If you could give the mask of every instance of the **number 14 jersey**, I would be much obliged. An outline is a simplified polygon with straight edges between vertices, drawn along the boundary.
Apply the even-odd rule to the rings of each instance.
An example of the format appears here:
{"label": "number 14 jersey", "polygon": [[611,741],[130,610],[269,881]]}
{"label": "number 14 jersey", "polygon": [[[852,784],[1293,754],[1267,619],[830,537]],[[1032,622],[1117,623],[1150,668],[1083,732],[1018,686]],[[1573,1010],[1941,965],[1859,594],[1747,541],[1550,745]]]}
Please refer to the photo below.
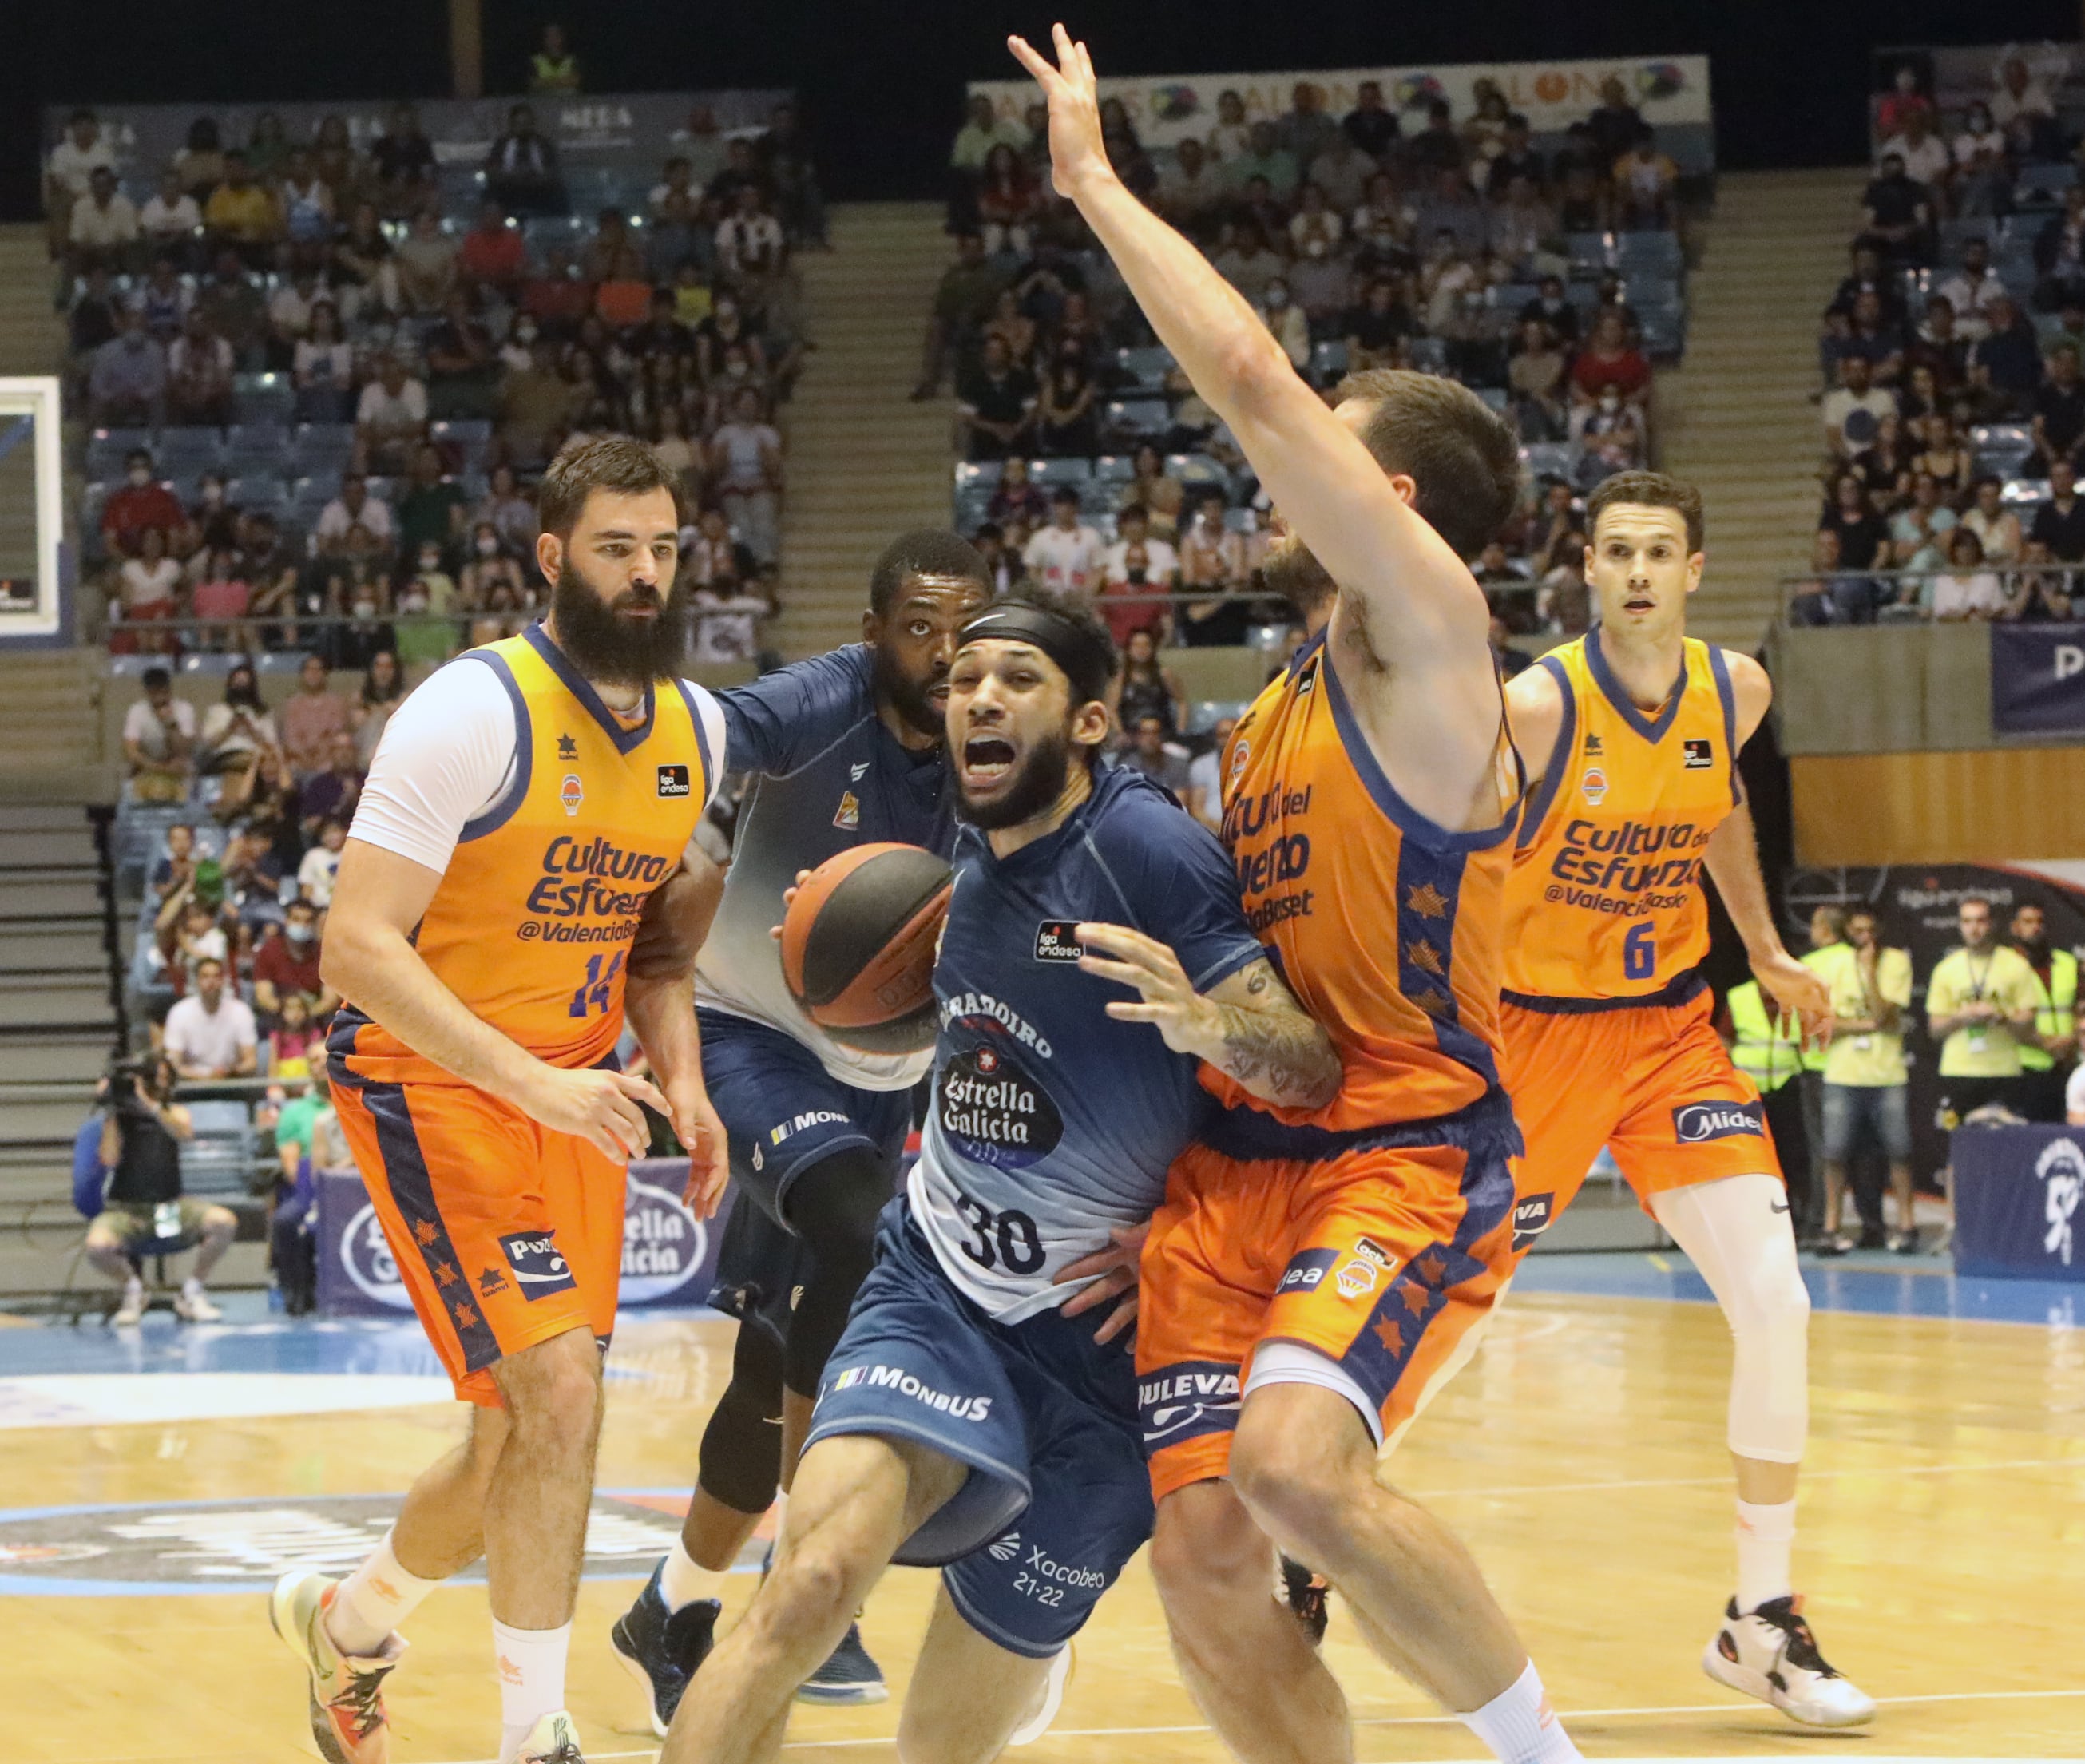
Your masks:
{"label": "number 14 jersey", "polygon": [[1557,999],[1662,1004],[1687,987],[1709,942],[1701,869],[1709,837],[1739,801],[1735,699],[1723,651],[1696,639],[1685,639],[1681,669],[1662,707],[1648,714],[1633,703],[1607,664],[1595,631],[1552,650],[1537,663],[1556,678],[1564,703],[1556,742],[1521,816],[1507,891],[1504,998],[1519,1004]]}

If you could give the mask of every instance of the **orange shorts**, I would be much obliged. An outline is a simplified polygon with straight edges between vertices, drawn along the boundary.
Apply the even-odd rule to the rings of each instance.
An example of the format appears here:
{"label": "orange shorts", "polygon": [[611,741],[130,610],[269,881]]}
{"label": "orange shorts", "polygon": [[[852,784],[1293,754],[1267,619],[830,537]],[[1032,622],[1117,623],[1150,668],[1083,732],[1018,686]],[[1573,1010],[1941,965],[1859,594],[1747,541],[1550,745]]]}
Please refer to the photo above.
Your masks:
{"label": "orange shorts", "polygon": [[[1510,1271],[1511,1154],[1518,1144],[1501,1096],[1457,1116],[1343,1138],[1237,1111],[1176,1160],[1142,1252],[1136,1350],[1140,1407],[1155,1497],[1227,1473],[1231,1442],[1256,1350],[1265,1343],[1297,1343],[1331,1360],[1376,1408],[1385,1452],[1471,1353]],[[1304,1156],[1238,1154],[1301,1150]]]}
{"label": "orange shorts", "polygon": [[512,1107],[470,1086],[335,1079],[330,1086],[338,1118],[414,1307],[462,1399],[488,1408],[501,1406],[490,1368],[504,1357],[575,1328],[588,1328],[605,1350],[614,1323],[622,1251],[626,1171],[583,1140],[546,1129]]}
{"label": "orange shorts", "polygon": [[1571,1203],[1603,1146],[1608,1147],[1646,1212],[1657,1193],[1738,1175],[1781,1172],[1757,1088],[1735,1067],[1712,1025],[1713,999],[1706,990],[1681,1003],[1588,1011],[1539,1010],[1505,999],[1501,1005],[1505,1050],[1504,1079],[1527,1145],[1516,1165],[1515,1248],[1520,1254]]}

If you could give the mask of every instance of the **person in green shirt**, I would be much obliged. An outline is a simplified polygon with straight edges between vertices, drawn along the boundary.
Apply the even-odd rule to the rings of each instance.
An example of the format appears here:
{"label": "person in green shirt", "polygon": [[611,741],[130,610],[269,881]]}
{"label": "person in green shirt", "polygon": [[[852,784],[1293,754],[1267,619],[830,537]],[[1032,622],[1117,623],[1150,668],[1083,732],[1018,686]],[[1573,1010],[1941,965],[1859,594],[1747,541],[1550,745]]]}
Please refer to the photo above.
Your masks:
{"label": "person in green shirt", "polygon": [[400,555],[415,559],[419,547],[430,542],[445,550],[461,537],[469,500],[459,483],[443,477],[440,453],[431,444],[422,444],[413,453],[409,483],[399,501],[397,509]]}
{"label": "person in green shirt", "polygon": [[2019,952],[1997,942],[1989,901],[1972,895],[1958,904],[1958,925],[1963,944],[1941,959],[1930,979],[1926,999],[1929,1033],[1941,1047],[1938,1070],[1942,1082],[1941,1119],[1951,1127],[1976,1109],[1993,1103],[2013,1105],[2019,1086],[2021,1044],[2032,1035],[2040,997],[2033,971]]}
{"label": "person in green shirt", "polygon": [[1840,1232],[1848,1160],[1858,1146],[1868,1141],[1879,1146],[1888,1163],[1898,1226],[1888,1243],[1900,1254],[1917,1249],[1903,1029],[1913,997],[1913,970],[1909,952],[1879,945],[1875,913],[1857,908],[1845,920],[1845,953],[1829,970],[1834,1017],[1823,1071],[1823,1150],[1825,1193],[1823,1254],[1842,1254],[1853,1246]]}
{"label": "person in green shirt", "polygon": [[2079,965],[2074,952],[2049,946],[2046,911],[2040,902],[2028,899],[2016,905],[2009,928],[2009,942],[2034,972],[2037,989],[2037,1014],[2032,1036],[2022,1039],[2019,1111],[2032,1120],[2053,1122],[2065,1119],[2066,1075],[2077,1053],[2076,1009]]}

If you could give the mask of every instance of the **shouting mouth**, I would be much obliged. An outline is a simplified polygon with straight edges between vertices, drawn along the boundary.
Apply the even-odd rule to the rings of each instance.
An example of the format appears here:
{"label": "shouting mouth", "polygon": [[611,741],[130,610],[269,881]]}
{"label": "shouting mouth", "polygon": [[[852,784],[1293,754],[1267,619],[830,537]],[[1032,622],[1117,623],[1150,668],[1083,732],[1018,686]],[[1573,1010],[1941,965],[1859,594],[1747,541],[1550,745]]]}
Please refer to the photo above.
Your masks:
{"label": "shouting mouth", "polygon": [[970,737],[963,745],[962,763],[962,782],[972,792],[985,791],[1001,782],[1013,772],[1017,756],[1013,743],[996,735],[980,735]]}

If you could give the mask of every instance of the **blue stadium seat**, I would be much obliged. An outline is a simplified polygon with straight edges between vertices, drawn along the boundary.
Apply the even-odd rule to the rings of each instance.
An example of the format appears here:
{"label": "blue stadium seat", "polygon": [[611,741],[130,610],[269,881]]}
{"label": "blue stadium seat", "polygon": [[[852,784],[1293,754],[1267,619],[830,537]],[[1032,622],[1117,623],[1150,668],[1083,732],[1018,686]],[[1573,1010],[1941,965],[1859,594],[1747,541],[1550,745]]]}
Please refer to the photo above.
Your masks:
{"label": "blue stadium seat", "polygon": [[1625,274],[1624,291],[1628,304],[1637,308],[1653,305],[1681,305],[1683,300],[1681,284],[1671,276],[1656,272],[1637,271]]}
{"label": "blue stadium seat", "polygon": [[352,424],[304,423],[297,429],[291,444],[289,464],[294,467],[293,476],[322,475],[338,478],[350,460],[355,447],[355,432]]}
{"label": "blue stadium seat", "polygon": [[1578,448],[1570,443],[1530,443],[1521,448],[1521,455],[1528,475],[1531,482],[1550,478],[1574,481]]}
{"label": "blue stadium seat", "polygon": [[293,676],[300,672],[305,652],[300,648],[265,652],[252,658],[257,676],[281,675]]}
{"label": "blue stadium seat", "polygon": [[1168,455],[1166,462],[1167,473],[1186,487],[1214,487],[1221,490],[1228,499],[1233,488],[1229,474],[1221,463],[1208,456],[1197,453]]}
{"label": "blue stadium seat", "polygon": [[958,531],[966,535],[972,533],[987,519],[993,487],[987,486],[975,486],[957,491],[953,501],[954,522]]}
{"label": "blue stadium seat", "polygon": [[1250,707],[1250,700],[1196,700],[1191,707],[1188,720],[1188,733],[1194,735],[1205,735],[1212,731],[1217,721],[1225,717],[1236,718],[1242,716]]}
{"label": "blue stadium seat", "polygon": [[448,443],[467,448],[480,446],[490,442],[494,425],[490,419],[440,419],[428,425],[429,438],[439,444]]}
{"label": "blue stadium seat", "polygon": [[1597,272],[1610,267],[1612,260],[1612,248],[1609,236],[1603,232],[1576,232],[1567,235],[1566,246],[1574,274],[1582,270]]}
{"label": "blue stadium seat", "polygon": [[1174,365],[1172,355],[1161,345],[1121,348],[1116,351],[1116,364],[1122,371],[1132,376],[1138,387],[1151,390],[1161,390]]}
{"label": "blue stadium seat", "polygon": [[234,380],[234,405],[238,422],[244,423],[269,422],[286,425],[294,415],[295,391],[290,376],[282,372],[236,375]]}
{"label": "blue stadium seat", "polygon": [[225,446],[228,453],[248,453],[272,457],[279,465],[291,447],[291,431],[287,425],[270,419],[237,422],[225,431]]}
{"label": "blue stadium seat", "polygon": [[2053,493],[2047,480],[2012,478],[2003,483],[2001,491],[2001,504],[2028,515],[2052,498]]}
{"label": "blue stadium seat", "polygon": [[161,476],[185,480],[219,466],[226,453],[223,435],[217,428],[208,427],[188,427],[163,429],[154,457]]}
{"label": "blue stadium seat", "polygon": [[1314,376],[1322,383],[1338,378],[1347,372],[1348,361],[1347,344],[1344,340],[1321,341],[1314,346],[1311,356],[1311,369]]}
{"label": "blue stadium seat", "polygon": [[996,487],[1001,476],[1001,463],[997,461],[958,461],[953,469],[955,488],[958,493],[975,486]]}
{"label": "blue stadium seat", "polygon": [[1677,302],[1638,308],[1635,310],[1641,327],[1645,351],[1654,359],[1668,359],[1677,357],[1684,349],[1684,310]]}
{"label": "blue stadium seat", "polygon": [[1109,400],[1103,406],[1102,422],[1105,431],[1121,435],[1150,437],[1160,437],[1170,427],[1170,409],[1163,399]]}
{"label": "blue stadium seat", "polygon": [[1510,394],[1505,388],[1494,386],[1471,388],[1480,399],[1493,410],[1503,414],[1509,409],[1510,402]]}
{"label": "blue stadium seat", "polygon": [[2031,164],[2022,168],[2015,182],[2015,199],[2023,206],[2061,206],[2066,193],[2076,183],[2076,169],[2071,164]]}
{"label": "blue stadium seat", "polygon": [[114,478],[121,474],[125,454],[141,448],[151,449],[153,444],[152,431],[142,427],[119,427],[96,430],[90,436],[86,454],[86,466],[89,478]]}
{"label": "blue stadium seat", "polygon": [[1030,461],[1030,481],[1043,488],[1068,484],[1077,487],[1089,482],[1093,476],[1092,461],[1084,458],[1038,458]]}
{"label": "blue stadium seat", "polygon": [[1133,456],[1125,454],[1103,455],[1094,461],[1094,474],[1097,481],[1110,484],[1119,484],[1133,480],[1135,474]]}
{"label": "blue stadium seat", "polygon": [[1438,373],[1446,372],[1447,368],[1447,354],[1445,339],[1433,336],[1412,337],[1408,344],[1408,355],[1414,369]]}
{"label": "blue stadium seat", "polygon": [[227,653],[190,653],[182,656],[178,669],[181,674],[221,678],[228,674],[234,665],[244,658]]}
{"label": "blue stadium seat", "polygon": [[[1636,270],[1678,278],[1684,274],[1684,259],[1678,235],[1668,230],[1640,230],[1619,232],[1615,237],[1614,262],[1625,274]],[[1576,235],[1572,249],[1576,257]]]}
{"label": "blue stadium seat", "polygon": [[289,485],[279,477],[257,474],[231,479],[227,485],[226,495],[231,505],[243,510],[266,512],[280,516],[291,504]]}

